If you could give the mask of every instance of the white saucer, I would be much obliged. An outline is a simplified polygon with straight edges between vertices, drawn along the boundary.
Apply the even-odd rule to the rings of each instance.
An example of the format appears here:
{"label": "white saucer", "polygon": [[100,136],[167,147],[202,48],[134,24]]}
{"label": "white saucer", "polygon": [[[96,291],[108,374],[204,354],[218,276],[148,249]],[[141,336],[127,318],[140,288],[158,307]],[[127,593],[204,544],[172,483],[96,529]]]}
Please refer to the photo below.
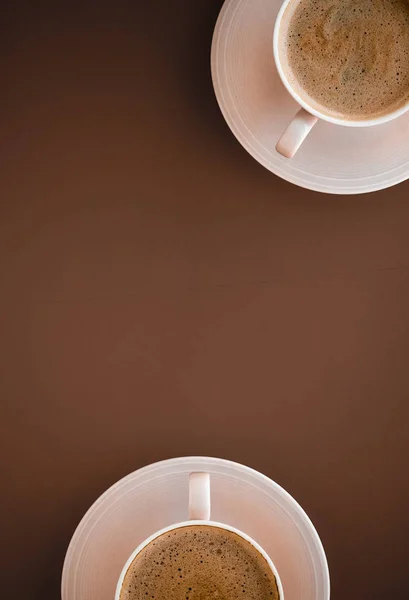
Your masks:
{"label": "white saucer", "polygon": [[394,185],[409,178],[409,112],[391,122],[373,127],[353,128],[338,126],[323,122],[318,122],[294,159],[285,159],[275,151],[276,142],[297,109],[297,105],[285,89],[275,68],[272,47],[273,25],[281,4],[281,0],[226,0],[218,19],[214,34],[212,48],[212,75],[216,96],[223,114],[233,133],[248,152],[265,167],[277,175],[297,185],[317,191],[340,194],[353,194],[374,191]]}
{"label": "white saucer", "polygon": [[294,499],[277,484],[258,472],[239,464],[215,458],[187,457],[159,462],[134,472],[113,485],[96,501],[83,518],[73,536],[66,555],[62,579],[62,600],[113,600],[117,579],[126,560],[139,543],[152,533],[168,525],[187,519],[188,491],[188,474],[197,470],[210,472],[211,476],[212,519],[232,525],[245,532],[258,541],[271,557],[279,572],[283,584],[285,600],[329,600],[329,578],[327,562],[321,542],[310,520]]}

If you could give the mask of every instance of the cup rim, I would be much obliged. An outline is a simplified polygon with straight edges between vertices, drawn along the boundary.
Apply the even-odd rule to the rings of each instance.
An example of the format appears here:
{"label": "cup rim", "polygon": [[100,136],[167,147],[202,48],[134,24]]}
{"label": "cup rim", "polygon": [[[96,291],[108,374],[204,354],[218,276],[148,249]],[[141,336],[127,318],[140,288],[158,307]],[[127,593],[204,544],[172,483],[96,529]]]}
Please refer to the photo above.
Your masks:
{"label": "cup rim", "polygon": [[155,532],[139,544],[135,550],[130,555],[121,571],[117,582],[114,600],[120,600],[120,595],[123,582],[126,574],[130,566],[139,553],[154,540],[160,536],[170,531],[184,527],[197,525],[215,527],[229,531],[238,535],[247,541],[261,554],[268,564],[276,580],[279,596],[279,600],[284,600],[284,594],[281,580],[276,567],[267,552],[252,538],[247,534],[232,526],[212,520],[187,520],[170,525]]}
{"label": "cup rim", "polygon": [[407,112],[409,108],[409,100],[401,107],[391,112],[376,118],[359,120],[337,118],[326,114],[309,105],[294,89],[288,79],[281,65],[279,54],[279,32],[282,18],[288,6],[291,2],[300,0],[284,0],[276,17],[273,33],[273,52],[276,67],[282,82],[287,90],[300,106],[301,106],[308,112],[318,118],[337,125],[353,127],[364,127],[382,124],[392,120]]}

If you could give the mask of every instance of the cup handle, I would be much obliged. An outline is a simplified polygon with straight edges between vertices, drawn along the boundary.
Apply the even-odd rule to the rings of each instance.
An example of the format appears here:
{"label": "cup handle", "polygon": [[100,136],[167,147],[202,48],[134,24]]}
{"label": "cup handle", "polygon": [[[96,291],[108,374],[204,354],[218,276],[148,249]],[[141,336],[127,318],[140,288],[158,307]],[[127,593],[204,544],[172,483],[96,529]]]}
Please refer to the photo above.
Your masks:
{"label": "cup handle", "polygon": [[189,519],[206,520],[210,520],[210,510],[211,506],[210,497],[210,474],[203,472],[195,472],[190,474],[189,481]]}
{"label": "cup handle", "polygon": [[318,118],[312,115],[303,108],[301,108],[287,127],[277,143],[276,148],[277,152],[287,158],[293,158],[306,137],[318,120]]}

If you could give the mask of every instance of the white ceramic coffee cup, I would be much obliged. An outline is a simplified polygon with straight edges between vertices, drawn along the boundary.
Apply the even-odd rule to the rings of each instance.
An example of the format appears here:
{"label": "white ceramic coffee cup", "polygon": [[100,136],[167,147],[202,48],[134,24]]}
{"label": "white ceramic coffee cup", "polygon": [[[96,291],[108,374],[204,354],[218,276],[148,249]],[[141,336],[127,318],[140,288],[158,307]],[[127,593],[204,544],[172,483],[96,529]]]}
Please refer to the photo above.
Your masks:
{"label": "white ceramic coffee cup", "polygon": [[323,107],[321,107],[301,92],[296,90],[289,79],[283,67],[283,42],[287,34],[288,25],[292,15],[300,0],[284,0],[276,19],[273,38],[273,47],[275,63],[282,82],[288,91],[302,108],[297,113],[284,132],[277,143],[276,150],[285,157],[292,158],[295,154],[317,121],[321,119],[337,125],[352,127],[364,127],[382,124],[400,116],[409,109],[409,102],[390,112],[383,114],[377,118],[356,120],[333,116],[325,113]]}
{"label": "white ceramic coffee cup", "polygon": [[226,530],[236,534],[251,544],[266,561],[276,580],[280,600],[284,600],[284,595],[282,585],[277,571],[273,563],[268,555],[255,540],[243,532],[235,528],[228,525],[210,520],[211,507],[210,494],[210,477],[208,473],[199,472],[201,473],[192,473],[189,478],[189,520],[181,522],[171,525],[156,532],[149,537],[138,546],[127,560],[118,579],[115,595],[115,600],[120,600],[120,596],[123,583],[125,576],[131,564],[140,552],[153,541],[161,535],[173,530],[192,525],[211,526]]}

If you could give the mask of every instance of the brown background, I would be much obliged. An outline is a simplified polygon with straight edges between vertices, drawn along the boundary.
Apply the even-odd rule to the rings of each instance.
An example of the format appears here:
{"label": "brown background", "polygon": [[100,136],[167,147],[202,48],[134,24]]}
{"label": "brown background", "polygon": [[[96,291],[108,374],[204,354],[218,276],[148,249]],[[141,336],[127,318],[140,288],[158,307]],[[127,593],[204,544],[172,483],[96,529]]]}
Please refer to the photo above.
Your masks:
{"label": "brown background", "polygon": [[295,496],[314,521],[328,554],[334,600],[408,599],[407,553],[409,482],[405,458],[408,454],[409,250],[409,184],[361,197],[336,197],[307,192],[276,178],[247,155],[230,133],[214,100],[209,69],[210,40],[222,0],[192,0],[30,4],[18,0],[2,6],[1,49],[0,391],[2,415],[1,597],[42,600],[58,598],[62,561],[73,530],[86,509],[105,488],[130,471],[161,458],[192,454],[216,455],[243,462],[271,476]]}

